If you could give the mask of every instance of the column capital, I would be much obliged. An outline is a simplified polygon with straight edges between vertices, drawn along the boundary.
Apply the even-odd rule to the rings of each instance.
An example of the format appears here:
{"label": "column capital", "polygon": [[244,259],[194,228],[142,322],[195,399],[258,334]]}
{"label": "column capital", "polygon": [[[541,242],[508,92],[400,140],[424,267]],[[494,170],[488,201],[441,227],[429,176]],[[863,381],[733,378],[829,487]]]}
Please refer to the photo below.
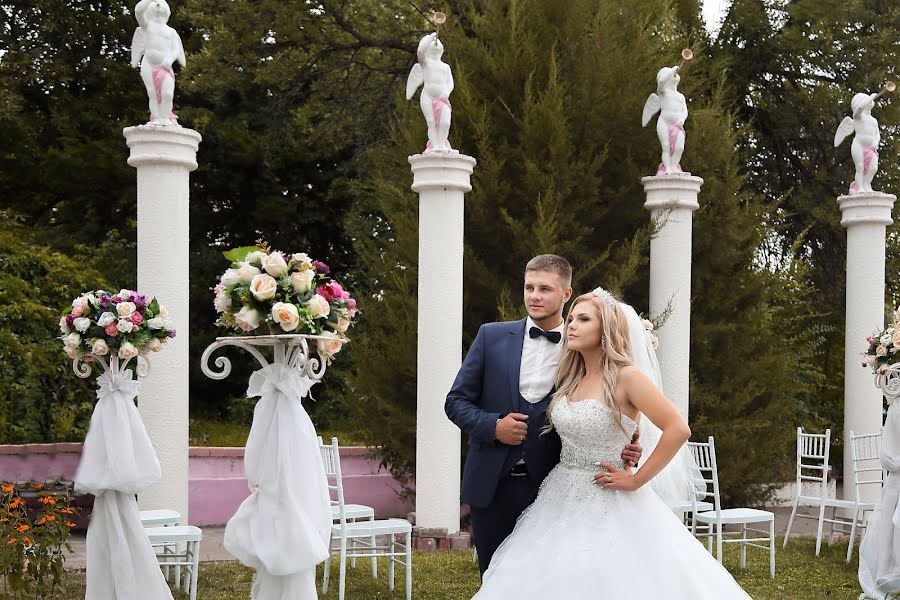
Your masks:
{"label": "column capital", "polygon": [[847,228],[857,225],[868,224],[878,224],[888,226],[892,224],[892,208],[896,199],[895,195],[886,193],[874,192],[862,192],[839,196],[837,201],[842,213],[841,225]]}
{"label": "column capital", "polygon": [[148,165],[169,165],[186,167],[190,172],[199,167],[195,157],[202,137],[198,131],[182,127],[147,124],[138,126],[127,127],[123,129],[123,134],[131,151],[128,161],[129,166],[137,167]]}
{"label": "column capital", "polygon": [[704,179],[687,173],[676,173],[642,177],[641,182],[644,187],[647,199],[643,207],[648,211],[685,208],[693,211],[699,208],[697,197]]}
{"label": "column capital", "polygon": [[413,175],[412,191],[419,192],[440,189],[453,189],[468,193],[472,189],[470,179],[477,161],[473,157],[454,151],[432,151],[426,153],[413,155],[408,157]]}

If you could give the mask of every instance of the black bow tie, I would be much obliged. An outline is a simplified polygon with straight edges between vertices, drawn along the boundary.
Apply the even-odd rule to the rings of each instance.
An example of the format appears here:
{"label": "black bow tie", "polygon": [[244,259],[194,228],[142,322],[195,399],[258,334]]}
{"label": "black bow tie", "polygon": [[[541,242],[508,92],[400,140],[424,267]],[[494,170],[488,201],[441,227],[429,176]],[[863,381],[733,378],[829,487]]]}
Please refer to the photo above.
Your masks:
{"label": "black bow tie", "polygon": [[560,343],[561,338],[561,333],[557,331],[551,331],[547,332],[537,327],[531,327],[529,331],[529,335],[531,339],[543,336],[549,341],[554,344]]}

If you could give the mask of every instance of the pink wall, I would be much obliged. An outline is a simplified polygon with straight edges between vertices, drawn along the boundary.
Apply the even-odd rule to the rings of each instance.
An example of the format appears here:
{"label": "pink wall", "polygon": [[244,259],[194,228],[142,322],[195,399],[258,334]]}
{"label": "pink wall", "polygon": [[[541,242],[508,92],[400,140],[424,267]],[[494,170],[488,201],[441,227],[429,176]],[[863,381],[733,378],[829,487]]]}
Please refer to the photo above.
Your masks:
{"label": "pink wall", "polygon": [[[219,525],[226,523],[249,493],[243,469],[243,448],[191,447],[189,451],[189,497],[190,523],[198,526]],[[404,517],[413,509],[413,505],[398,498],[400,486],[387,471],[379,469],[377,461],[368,459],[366,447],[341,447],[340,452],[346,502],[373,505],[377,518]],[[0,445],[0,481],[40,481],[55,480],[72,481],[81,453],[81,443],[53,444]]]}

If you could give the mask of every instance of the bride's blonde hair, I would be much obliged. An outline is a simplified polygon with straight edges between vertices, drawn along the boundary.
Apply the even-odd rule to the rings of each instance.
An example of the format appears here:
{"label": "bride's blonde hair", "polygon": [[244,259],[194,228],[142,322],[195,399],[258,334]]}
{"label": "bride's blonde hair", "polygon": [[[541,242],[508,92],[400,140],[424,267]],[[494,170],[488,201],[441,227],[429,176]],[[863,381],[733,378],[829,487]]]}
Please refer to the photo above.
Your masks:
{"label": "bride's blonde hair", "polygon": [[586,374],[586,369],[583,354],[568,347],[567,336],[569,321],[575,308],[581,304],[589,304],[594,310],[595,316],[600,319],[603,351],[600,359],[603,384],[603,397],[598,399],[611,409],[617,417],[617,422],[623,431],[627,432],[621,422],[622,413],[615,400],[615,394],[620,368],[632,364],[630,342],[627,319],[617,300],[609,292],[602,291],[602,296],[594,292],[579,296],[570,307],[562,337],[566,344],[557,370],[556,391],[546,412],[548,425],[544,431],[550,431],[553,427],[551,416],[556,405],[572,395]]}

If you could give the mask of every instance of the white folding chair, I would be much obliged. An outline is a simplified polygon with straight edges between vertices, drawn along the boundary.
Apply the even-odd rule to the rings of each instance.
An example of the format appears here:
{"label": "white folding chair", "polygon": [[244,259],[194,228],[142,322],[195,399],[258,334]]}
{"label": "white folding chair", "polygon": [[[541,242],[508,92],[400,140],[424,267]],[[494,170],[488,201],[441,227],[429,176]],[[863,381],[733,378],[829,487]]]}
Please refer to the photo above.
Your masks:
{"label": "white folding chair", "polygon": [[881,452],[882,433],[864,434],[855,434],[851,429],[848,434],[848,444],[851,455],[854,497],[850,509],[853,515],[850,523],[849,542],[846,560],[849,564],[852,557],[855,539],[858,529],[861,538],[867,526],[868,514],[876,508],[876,502],[861,502],[860,497],[861,488],[878,486],[879,493],[884,483],[885,475],[880,462]]}
{"label": "white folding chair", "polygon": [[706,492],[706,484],[702,474],[696,469],[692,469],[692,492],[689,500],[676,505],[671,508],[674,513],[680,515],[684,524],[690,528],[692,534],[697,535],[697,522],[694,516],[699,512],[705,512],[714,510],[714,504],[705,500]]}
{"label": "white folding chair", "polygon": [[[154,527],[168,527],[181,525],[181,516],[179,512],[171,509],[158,509],[156,510],[149,510],[139,511],[139,516],[141,521],[141,525],[145,528]],[[170,554],[178,552],[177,546],[159,546],[162,550],[163,554]],[[166,580],[170,580],[170,567],[161,563]],[[176,579],[180,574],[180,567],[176,567]]]}
{"label": "white folding chair", "polygon": [[[824,524],[829,522],[829,546],[833,541],[836,525],[842,526],[850,522],[837,516],[837,509],[851,510],[854,505],[852,501],[832,498],[828,496],[828,481],[831,431],[827,428],[824,434],[805,433],[802,427],[797,427],[795,496],[792,505],[792,509],[782,547],[786,547],[795,518],[818,519],[815,556],[820,555]],[[800,505],[818,507],[817,514],[798,513],[798,509]],[[827,519],[825,512],[828,507],[832,509],[831,517]],[[804,487],[813,493],[804,492]]]}
{"label": "white folding chair", "polygon": [[[394,589],[394,577],[395,563],[405,567],[406,582],[406,600],[412,600],[412,526],[408,521],[400,519],[390,519],[358,521],[348,520],[344,497],[338,443],[337,438],[332,438],[331,446],[322,446],[322,455],[325,472],[329,480],[329,492],[335,492],[338,511],[338,522],[333,525],[331,539],[338,542],[338,547],[330,546],[330,553],[339,552],[339,587],[338,600],[344,600],[346,583],[346,559],[356,557],[371,557],[375,559],[384,555],[388,560],[388,582],[390,591]],[[330,558],[325,561],[322,593],[327,593],[331,563]],[[379,536],[383,539],[388,536],[388,542],[380,545],[375,542]],[[404,542],[397,541],[397,536],[403,536]]]}
{"label": "white folding chair", "polygon": [[[714,441],[711,435],[706,442],[689,442],[688,445],[707,489],[705,493],[698,492],[705,498],[712,496],[714,510],[695,513],[694,520],[707,526],[707,547],[712,553],[712,539],[716,538],[716,557],[721,564],[723,556],[722,551],[723,543],[740,543],[740,568],[746,568],[746,548],[750,546],[769,551],[770,577],[775,578],[775,544],[774,513],[767,511],[748,508],[738,508],[722,509]],[[740,532],[724,532],[725,525],[740,525]],[[758,523],[768,523],[768,531],[747,527]],[[748,533],[757,534],[764,537],[747,538]],[[741,536],[734,539],[726,539],[728,535]],[[768,542],[767,547],[759,542]]]}
{"label": "white folding chair", "polygon": [[[164,549],[163,554],[157,553],[157,560],[163,568],[175,567],[175,587],[189,594],[190,600],[196,600],[197,594],[197,582],[199,574],[200,544],[202,537],[202,530],[194,526],[178,526],[145,528],[152,547]],[[176,552],[164,550],[171,547],[176,547]],[[182,567],[185,571],[183,581],[181,575]]]}
{"label": "white folding chair", "polygon": [[[351,522],[360,521],[374,521],[375,517],[375,513],[374,508],[366,505],[358,504],[345,504],[345,513],[347,520]],[[358,545],[365,547],[373,547],[376,543],[374,536],[368,541],[354,539],[350,540],[351,546]],[[332,521],[338,521],[340,518],[338,502],[335,500],[331,500]],[[330,451],[331,445],[325,445],[321,436],[317,436],[324,463],[325,457],[324,453]],[[377,558],[372,557],[371,562],[372,576],[377,578]],[[351,567],[356,568],[356,556],[351,557]]]}

